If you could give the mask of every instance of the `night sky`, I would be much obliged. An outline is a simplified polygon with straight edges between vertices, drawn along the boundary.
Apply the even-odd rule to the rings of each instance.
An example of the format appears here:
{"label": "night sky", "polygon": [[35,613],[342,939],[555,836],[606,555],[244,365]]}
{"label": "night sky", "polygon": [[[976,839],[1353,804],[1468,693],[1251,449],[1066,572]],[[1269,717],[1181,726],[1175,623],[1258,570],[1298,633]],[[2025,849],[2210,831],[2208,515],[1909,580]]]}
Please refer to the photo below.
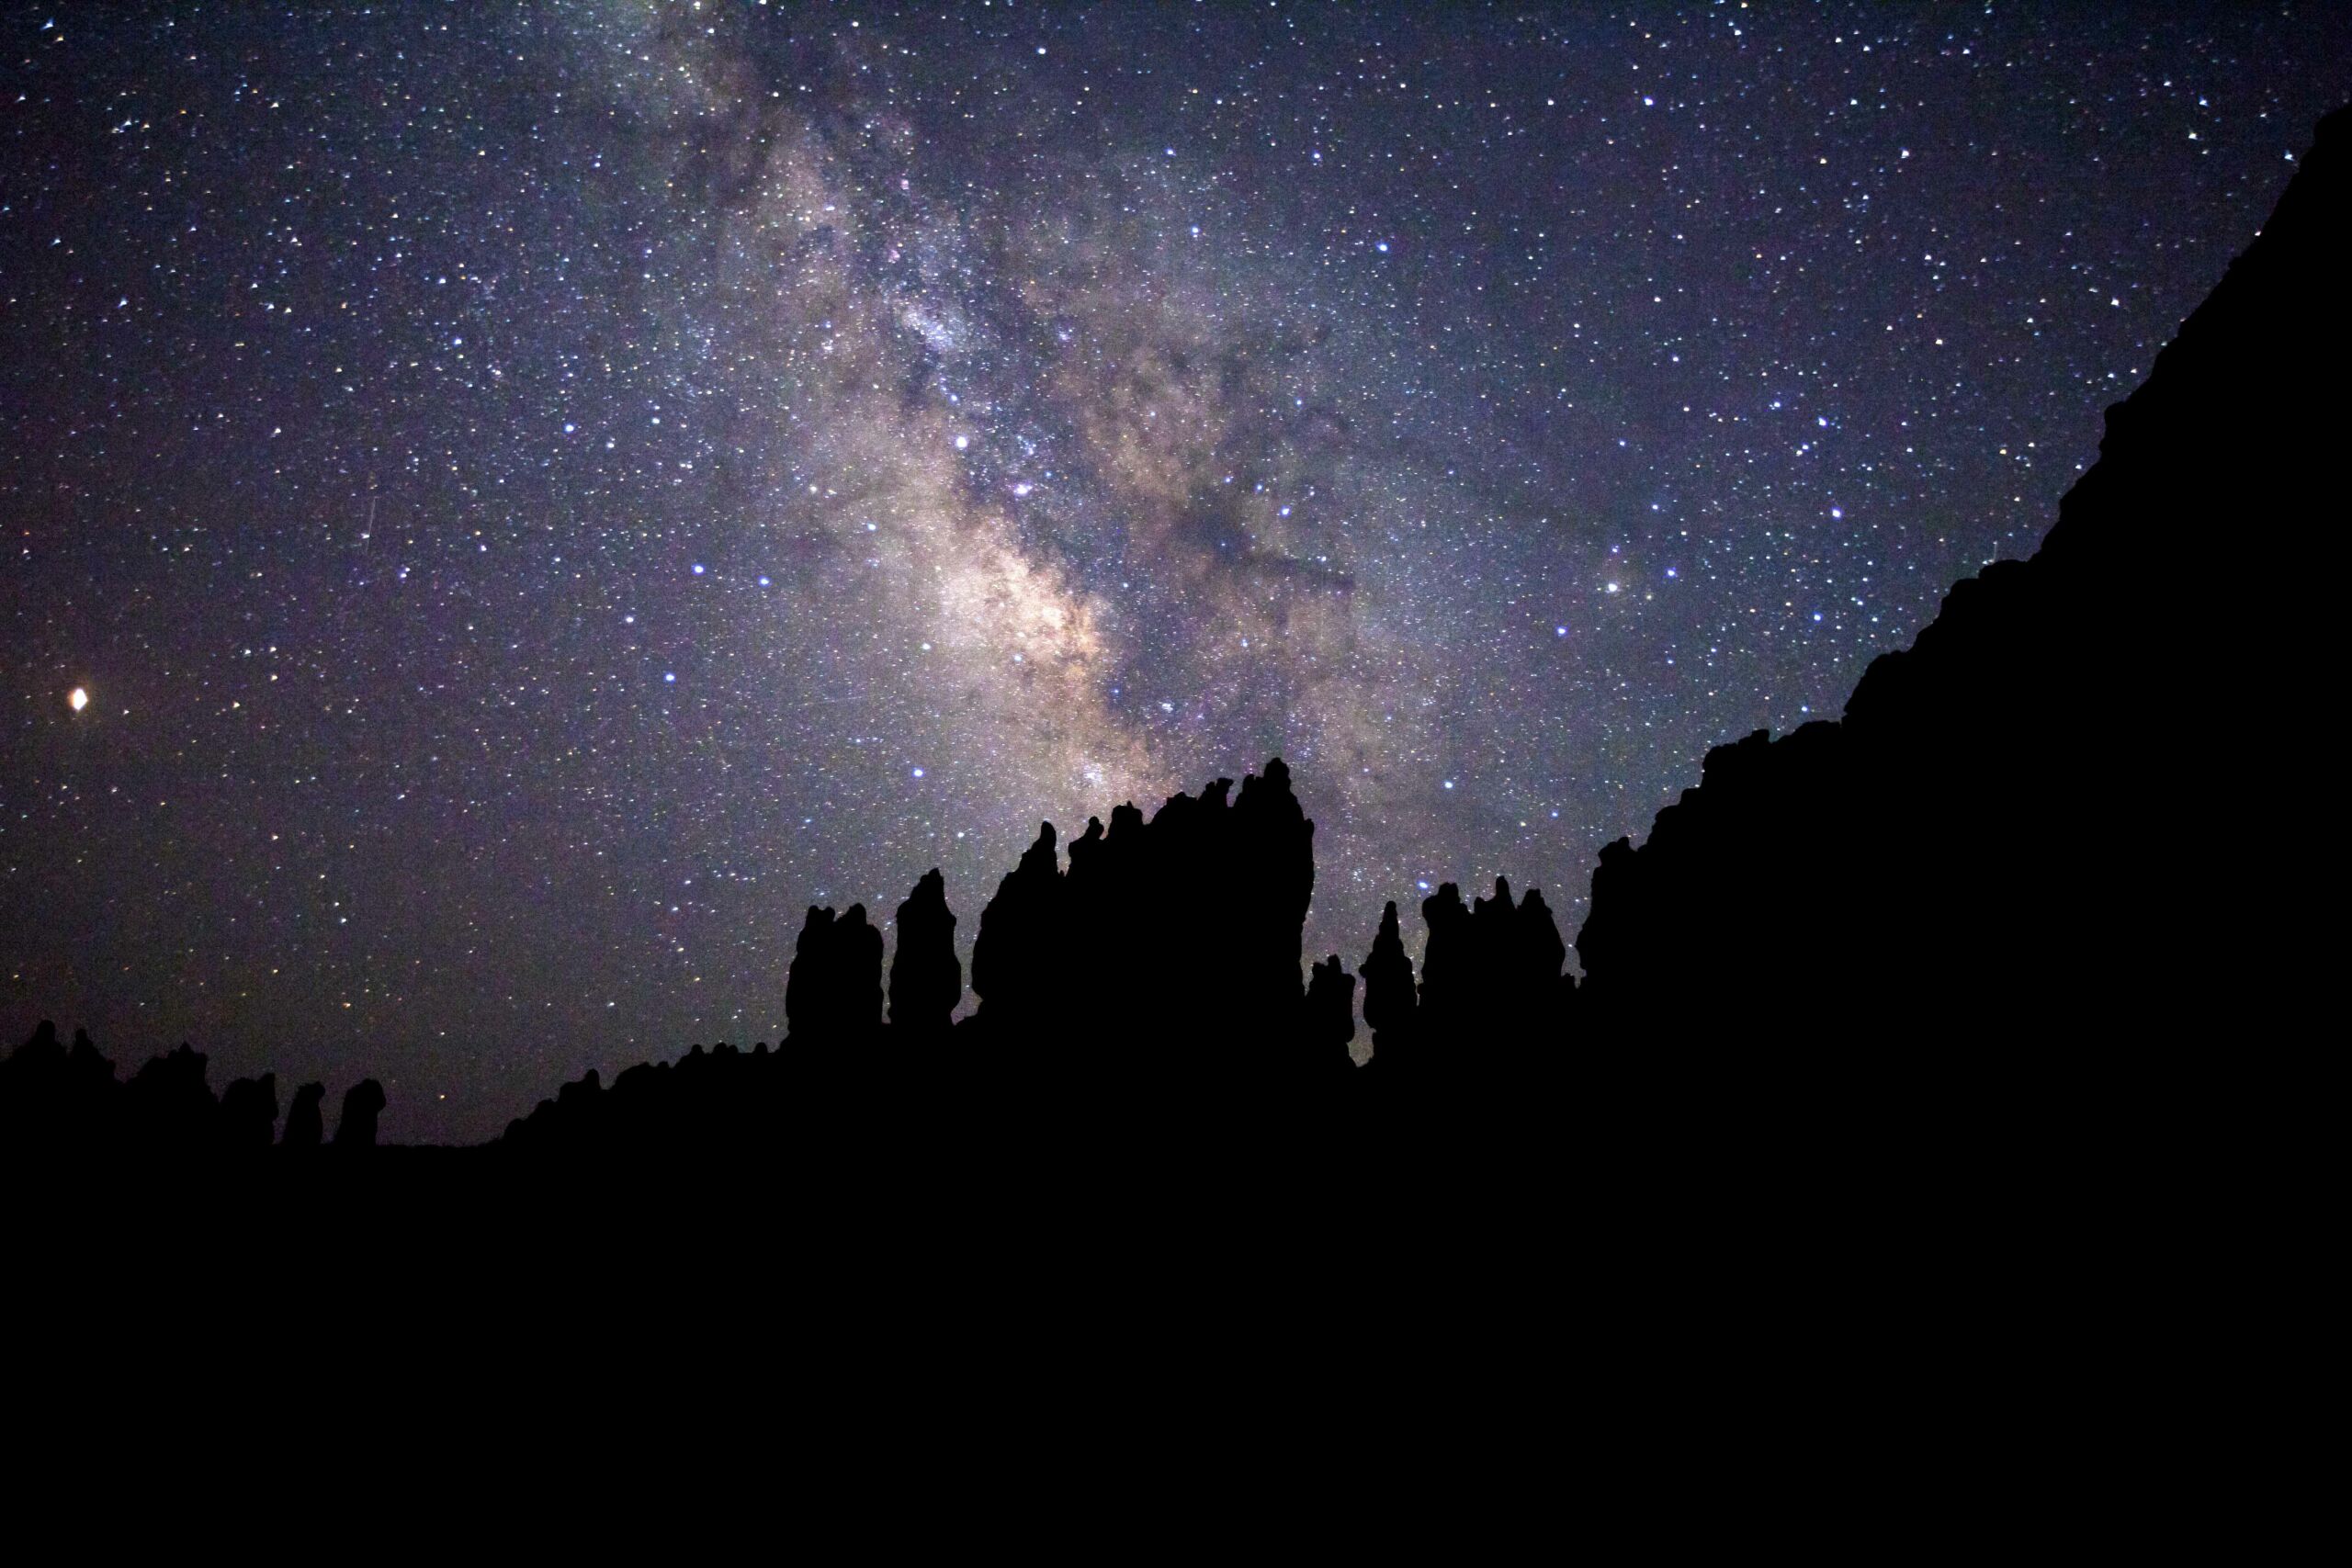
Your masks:
{"label": "night sky", "polygon": [[[1690,6],[1678,9],[809,7],[705,5],[9,7],[0,96],[0,1049],[51,1015],[129,1066],[186,1038],[231,1075],[386,1082],[390,1138],[485,1138],[565,1078],[716,1041],[777,1040],[791,940],[811,901],[888,914],[923,870],[943,867],[967,950],[983,903],[1035,833],[1286,758],[1319,829],[1309,951],[1362,959],[1385,901],[1503,874],[1540,886],[1573,935],[1599,846],[1645,827],[1720,740],[1835,715],[1867,660],[1913,636],[1955,578],[2033,547],[2118,400],[2269,211],[2320,114],[2352,96],[2352,13],[2337,7]],[[2216,518],[2216,580],[2254,564]]]}

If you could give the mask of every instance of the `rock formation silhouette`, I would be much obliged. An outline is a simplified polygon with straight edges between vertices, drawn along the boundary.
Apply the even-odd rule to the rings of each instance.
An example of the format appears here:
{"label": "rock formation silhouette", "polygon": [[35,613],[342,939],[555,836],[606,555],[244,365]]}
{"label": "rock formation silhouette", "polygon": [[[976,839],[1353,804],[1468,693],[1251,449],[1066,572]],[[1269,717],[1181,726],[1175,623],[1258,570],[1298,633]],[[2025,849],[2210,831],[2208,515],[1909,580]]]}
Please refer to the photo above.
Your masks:
{"label": "rock formation silhouette", "polygon": [[224,1145],[235,1150],[266,1149],[273,1144],[278,1112],[275,1074],[266,1073],[259,1078],[242,1078],[232,1081],[221,1097],[218,1119]]}
{"label": "rock formation silhouette", "polygon": [[[236,1079],[217,1099],[207,1083],[208,1057],[186,1043],[149,1061],[125,1083],[84,1031],[77,1030],[71,1048],[60,1045],[54,1022],[43,1019],[22,1044],[0,1062],[0,1157],[99,1158],[135,1169],[153,1161],[195,1166],[220,1155],[247,1158],[270,1150],[278,1113],[275,1073]],[[303,1085],[285,1122],[285,1146],[317,1147],[323,1085]],[[385,1097],[370,1079],[354,1090],[363,1113],[350,1120],[354,1136],[371,1143]]]}
{"label": "rock formation silhouette", "polygon": [[918,1038],[944,1042],[952,1025],[954,1012],[963,997],[963,970],[953,942],[956,919],[947,906],[944,876],[935,866],[919,881],[908,898],[898,906],[895,919],[897,944],[889,974],[888,1000],[890,1027],[910,1046]]}
{"label": "rock formation silhouette", "polygon": [[346,1091],[334,1138],[334,1147],[347,1149],[373,1148],[377,1142],[379,1118],[388,1100],[381,1086],[373,1077],[363,1080]]}
{"label": "rock formation silhouette", "polygon": [[207,1082],[208,1057],[184,1042],[175,1049],[143,1065],[124,1088],[125,1134],[133,1145],[165,1157],[186,1157],[201,1152],[215,1142],[218,1101]]}
{"label": "rock formation silhouette", "polygon": [[[2272,852],[2177,852],[2183,824],[2248,820],[2307,764],[2300,690],[2320,620],[2212,580],[2209,539],[2233,519],[2324,520],[2340,503],[2332,429],[2338,404],[2306,371],[2342,365],[2352,344],[2352,110],[2331,116],[2269,223],[2109,420],[2099,460],[2070,491],[2041,548],[1955,585],[1913,646],[1872,661],[1838,718],[1719,746],[1638,847],[1623,839],[1601,851],[1572,973],[1551,907],[1501,877],[1468,904],[1452,881],[1424,899],[1419,964],[1392,901],[1361,965],[1369,1062],[1352,1066],[1355,981],[1336,955],[1305,964],[1315,833],[1284,764],[1090,820],[1067,848],[1047,822],[978,914],[967,1016],[947,886],[934,867],[897,908],[885,1021],[884,939],[863,908],[808,908],[783,989],[788,1038],[745,1052],[728,1043],[565,1084],[500,1140],[508,1154],[822,1150],[840,1171],[919,1157],[945,1171],[1025,1152],[1070,1179],[1080,1143],[1167,1170],[1363,1117],[1363,1149],[1393,1150],[1418,1119],[1424,1161],[1480,1147],[1604,1149],[1662,1190],[1686,1168],[1923,1169],[1996,1131],[2011,1171],[2086,1126],[2147,1127],[2148,1062],[2185,1073],[2188,1037],[2220,1043],[2288,1021],[2270,976],[2319,972],[2314,932],[2277,897]],[[123,1080],[83,1033],[67,1048],[47,1020],[0,1066],[0,1146],[17,1152],[121,1151],[178,1161],[267,1147],[277,1111],[275,1075],[239,1079],[216,1101],[202,1055],[185,1043]],[[373,1078],[345,1093],[334,1148],[372,1147],[386,1096]],[[2247,713],[2227,745],[2175,741],[2180,713],[2229,696]],[[284,1147],[317,1147],[324,1088],[303,1085],[286,1120]],[[2217,694],[2217,671],[2276,677]]]}
{"label": "rock formation silhouette", "polygon": [[1372,1063],[1378,1063],[1387,1052],[1389,1066],[1380,1070],[1380,1077],[1386,1077],[1406,1059],[1414,1031],[1418,1003],[1414,966],[1405,952],[1396,902],[1388,902],[1371,952],[1360,965],[1364,987],[1363,1019],[1372,1034]]}
{"label": "rock formation silhouette", "polygon": [[321,1146],[323,1134],[322,1108],[325,1093],[324,1085],[315,1081],[300,1086],[287,1115],[281,1138],[282,1147],[312,1149]]}
{"label": "rock formation silhouette", "polygon": [[1068,942],[1068,915],[1053,825],[1043,823],[1035,841],[1001,883],[996,896],[983,909],[974,945],[970,986],[981,1003],[977,1016],[982,1027],[1001,1036],[1046,1036],[1054,1014],[1055,963]]}
{"label": "rock formation silhouette", "polygon": [[[1765,1008],[1803,997],[1815,1045],[1882,1054],[1897,1042],[1918,1063],[1945,1049],[2039,1050],[2042,1088],[2093,1094],[2111,1052],[2204,1029],[2233,1035],[2276,1016],[2278,992],[2251,977],[2303,965],[2312,937],[2278,898],[2267,856],[2235,840],[2236,827],[2275,811],[2274,792],[2308,771],[2309,681],[2324,615],[2260,568],[2261,583],[2214,572],[2214,543],[2243,525],[2274,541],[2342,507],[2339,369],[2352,343],[2352,110],[2331,115],[2268,222],[2155,359],[2145,382],[2109,412],[2099,458],[2065,494],[2056,522],[2030,558],[1999,560],[1954,586],[1912,646],[1871,661],[1837,719],[1812,722],[1776,740],[1762,730],[1708,752],[1700,784],[1659,813],[1645,842],[1603,849],[1577,949],[1592,1008],[1614,1034],[1667,1015],[1693,1038],[1741,1039]],[[2226,733],[2193,741],[2183,727],[2227,705]],[[2218,821],[2233,824],[2231,842],[2208,852],[2181,845]]]}
{"label": "rock formation silhouette", "polygon": [[1339,955],[1333,953],[1313,966],[1306,996],[1303,1033],[1302,1075],[1323,1078],[1344,1077],[1354,1066],[1348,1049],[1356,1032],[1354,1011],[1355,976],[1344,973]]}
{"label": "rock formation silhouette", "polygon": [[884,1002],[881,934],[868,924],[864,905],[854,905],[838,919],[831,908],[810,906],[797,943],[786,991],[786,1018],[792,1043],[803,1049],[833,1048],[868,1040],[880,1027]]}

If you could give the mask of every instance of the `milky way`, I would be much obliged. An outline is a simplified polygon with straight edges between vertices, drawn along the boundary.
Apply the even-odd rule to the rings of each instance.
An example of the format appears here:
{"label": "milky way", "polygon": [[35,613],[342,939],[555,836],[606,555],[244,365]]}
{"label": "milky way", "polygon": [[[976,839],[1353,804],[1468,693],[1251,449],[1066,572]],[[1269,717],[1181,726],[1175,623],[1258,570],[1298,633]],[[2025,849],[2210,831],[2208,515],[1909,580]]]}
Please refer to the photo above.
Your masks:
{"label": "milky way", "polygon": [[1452,9],[808,8],[707,5],[15,12],[6,25],[0,264],[8,720],[0,783],[0,1045],[51,1014],[128,1062],[187,1037],[231,1072],[387,1081],[392,1137],[485,1137],[563,1078],[714,1040],[776,1039],[792,933],[811,901],[888,912],[927,867],[943,867],[964,933],[1044,818],[1065,827],[1285,757],[1319,829],[1309,951],[1362,958],[1385,901],[1507,873],[1577,923],[1592,857],[1691,782],[1709,744],[1835,713],[1867,660],[1914,634],[1955,577],[2032,547],[2117,400],[2267,214],[2318,115],[2352,94],[2352,27],[2325,7],[2226,15],[1712,6],[1529,17]]}

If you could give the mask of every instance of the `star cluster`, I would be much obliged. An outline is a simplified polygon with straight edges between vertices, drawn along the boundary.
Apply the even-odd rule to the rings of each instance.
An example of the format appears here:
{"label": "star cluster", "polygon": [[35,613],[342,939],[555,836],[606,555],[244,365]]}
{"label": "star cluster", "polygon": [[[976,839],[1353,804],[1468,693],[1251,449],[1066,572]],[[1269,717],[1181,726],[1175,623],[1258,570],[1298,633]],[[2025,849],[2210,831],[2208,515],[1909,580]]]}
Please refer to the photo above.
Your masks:
{"label": "star cluster", "polygon": [[811,901],[888,910],[935,863],[969,936],[989,891],[1034,833],[1285,757],[1319,829],[1310,951],[1362,957],[1385,900],[1503,874],[1541,886],[1572,933],[1594,854],[1691,783],[1710,744],[1836,713],[1864,662],[1917,631],[1954,578],[2032,547],[2119,400],[2269,210],[2316,118],[2352,89],[2352,25],[2335,11],[1696,6],[1525,14],[1461,8],[647,6],[75,8],[11,14],[0,107],[0,476],[7,688],[0,786],[0,1021],[15,1039],[48,1012],[128,1060],[187,1037],[230,1071],[387,1081],[390,1137],[482,1138],[562,1078],[714,1040],[776,1039],[792,933]]}

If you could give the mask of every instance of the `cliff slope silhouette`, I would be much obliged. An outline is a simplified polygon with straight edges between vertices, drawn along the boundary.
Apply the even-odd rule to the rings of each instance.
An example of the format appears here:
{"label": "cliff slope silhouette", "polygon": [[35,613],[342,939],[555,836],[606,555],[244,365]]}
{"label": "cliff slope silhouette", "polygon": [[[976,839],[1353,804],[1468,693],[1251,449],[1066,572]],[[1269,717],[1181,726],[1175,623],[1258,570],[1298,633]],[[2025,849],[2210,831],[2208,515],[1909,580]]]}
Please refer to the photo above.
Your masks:
{"label": "cliff slope silhouette", "polygon": [[1642,1030],[1746,1045],[1784,1027],[1810,1072],[1829,1046],[1882,1073],[1890,1053],[1965,1049],[1975,1061],[1947,1063],[1955,1082],[2035,1047],[2034,1095],[2096,1077],[2200,1035],[2209,1048],[2289,1022],[2293,993],[2270,977],[2305,970],[2312,934],[2256,824],[2295,818],[2313,745],[2337,714],[2314,701],[2333,583],[2312,581],[2346,507],[2343,376],[2352,353],[2352,109],[2331,115],[2268,223],[2109,420],[2099,459],[2064,496],[2058,520],[2030,559],[2000,561],[1954,587],[1912,648],[1873,660],[1836,722],[1815,722],[1776,740],[1761,732],[1708,753],[1701,784],[1659,813],[1645,843],[1604,849],[1577,947],[1588,1008],[1624,1050]]}

